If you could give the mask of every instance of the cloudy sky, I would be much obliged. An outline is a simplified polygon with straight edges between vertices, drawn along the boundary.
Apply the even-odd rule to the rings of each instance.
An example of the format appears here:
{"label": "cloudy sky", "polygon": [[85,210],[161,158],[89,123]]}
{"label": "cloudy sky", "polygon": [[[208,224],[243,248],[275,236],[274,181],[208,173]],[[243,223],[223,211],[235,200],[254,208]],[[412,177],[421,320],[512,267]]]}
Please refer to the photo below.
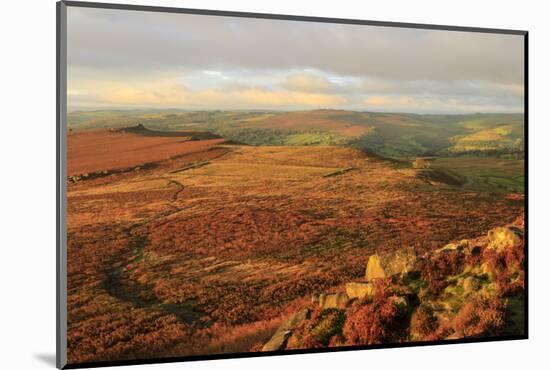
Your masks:
{"label": "cloudy sky", "polygon": [[68,7],[68,109],[112,107],[139,108],[224,109],[282,109],[286,110],[328,108],[340,108],[358,110],[429,113],[498,112],[523,112],[523,36],[320,23],[115,10]]}

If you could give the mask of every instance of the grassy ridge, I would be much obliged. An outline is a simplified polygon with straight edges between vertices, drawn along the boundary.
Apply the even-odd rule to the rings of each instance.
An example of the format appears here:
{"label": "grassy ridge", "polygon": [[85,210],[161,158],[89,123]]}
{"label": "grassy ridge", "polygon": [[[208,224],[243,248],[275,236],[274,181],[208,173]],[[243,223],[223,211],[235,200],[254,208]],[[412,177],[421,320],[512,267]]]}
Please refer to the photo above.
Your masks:
{"label": "grassy ridge", "polygon": [[229,139],[253,145],[349,145],[370,150],[382,155],[392,157],[407,157],[423,155],[453,155],[466,153],[487,154],[523,153],[523,115],[517,114],[426,115],[359,112],[339,110],[320,110],[300,112],[228,111],[130,111],[83,111],[71,112],[68,117],[69,127],[75,130],[86,129],[129,126],[140,123],[152,129],[173,130],[200,130],[211,131]]}
{"label": "grassy ridge", "polygon": [[236,143],[258,146],[350,146],[386,157],[397,159],[407,164],[416,157],[438,157],[432,164],[439,171],[451,171],[462,178],[465,185],[479,191],[523,191],[524,120],[521,114],[430,115],[360,112],[340,110],[322,110],[291,112],[267,111],[224,111],[134,110],[120,111],[82,111],[69,113],[69,127],[74,130],[114,127],[118,128],[141,124],[149,129],[169,131],[184,130],[212,132]]}

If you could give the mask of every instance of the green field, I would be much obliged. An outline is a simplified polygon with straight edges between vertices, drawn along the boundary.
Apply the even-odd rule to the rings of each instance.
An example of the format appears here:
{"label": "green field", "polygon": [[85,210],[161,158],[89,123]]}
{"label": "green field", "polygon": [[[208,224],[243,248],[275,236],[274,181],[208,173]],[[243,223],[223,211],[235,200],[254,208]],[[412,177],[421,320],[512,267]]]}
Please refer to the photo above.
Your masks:
{"label": "green field", "polygon": [[445,177],[479,191],[501,192],[506,191],[522,192],[524,188],[523,167],[524,145],[524,120],[522,114],[423,115],[413,114],[360,112],[328,109],[322,110],[289,112],[275,111],[189,111],[173,110],[107,110],[70,112],[68,116],[69,128],[76,131],[103,128],[119,128],[141,124],[152,130],[184,130],[213,132],[232,142],[257,146],[350,146],[400,161],[396,166],[409,167],[412,160],[418,157],[431,157],[430,164],[433,173],[424,171],[428,177]]}
{"label": "green field", "polygon": [[458,157],[439,158],[431,162],[431,167],[435,169],[449,169],[467,179],[465,186],[479,191],[516,192],[524,192],[524,160],[505,159],[493,157],[460,156]]}
{"label": "green field", "polygon": [[492,155],[518,154],[523,152],[523,115],[517,114],[426,115],[359,112],[340,110],[323,110],[295,112],[265,111],[219,111],[145,110],[107,111],[76,111],[68,114],[69,127],[74,130],[131,126],[140,123],[151,129],[174,130],[198,130],[211,131],[228,139],[250,145],[349,145],[369,150],[387,157],[406,158],[417,156],[444,156],[461,154]]}

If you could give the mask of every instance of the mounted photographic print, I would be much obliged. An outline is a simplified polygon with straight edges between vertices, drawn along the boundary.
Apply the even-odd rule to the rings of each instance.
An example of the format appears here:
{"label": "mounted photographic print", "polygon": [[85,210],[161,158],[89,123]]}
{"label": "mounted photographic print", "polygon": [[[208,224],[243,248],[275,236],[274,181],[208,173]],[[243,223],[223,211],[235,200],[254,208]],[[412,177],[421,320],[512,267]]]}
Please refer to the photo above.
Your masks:
{"label": "mounted photographic print", "polygon": [[213,359],[527,338],[526,188],[527,180],[527,32],[264,14],[72,2],[60,2],[58,14],[58,367],[80,367]]}

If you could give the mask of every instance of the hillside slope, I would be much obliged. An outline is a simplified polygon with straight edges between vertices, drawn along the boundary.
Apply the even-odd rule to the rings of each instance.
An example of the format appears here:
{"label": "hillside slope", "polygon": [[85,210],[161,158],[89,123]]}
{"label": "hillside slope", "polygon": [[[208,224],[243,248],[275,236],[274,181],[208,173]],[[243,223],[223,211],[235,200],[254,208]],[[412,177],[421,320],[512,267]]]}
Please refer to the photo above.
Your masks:
{"label": "hillside slope", "polygon": [[483,114],[427,115],[399,113],[381,113],[326,109],[287,112],[275,111],[127,111],[70,112],[68,116],[69,127],[75,130],[129,126],[141,123],[154,130],[189,130],[213,132],[230,140],[255,145],[347,145],[369,150],[388,157],[409,157],[423,155],[455,155],[467,153],[486,154],[511,154],[522,155],[524,142],[523,134],[524,120],[522,114]]}
{"label": "hillside slope", "polygon": [[125,171],[144,166],[149,167],[154,166],[157,162],[162,161],[174,156],[178,156],[205,151],[226,141],[218,136],[207,132],[164,132],[151,130],[141,125],[137,125],[117,130],[96,130],[69,132],[68,137],[67,171],[70,178],[90,177],[99,176],[101,172]]}
{"label": "hillside slope", "polygon": [[[479,192],[460,185],[449,184],[440,177],[423,178],[418,170],[353,148],[337,146],[249,146],[221,144],[211,145],[207,139],[177,143],[182,153],[159,160],[152,166],[68,183],[68,320],[69,358],[74,362],[108,359],[133,359],[152,355],[178,356],[249,351],[255,344],[267,342],[284,317],[305,307],[312,294],[345,291],[345,284],[361,277],[367,256],[395,252],[408,245],[420,256],[454,240],[469,239],[514,220],[525,209],[521,194]],[[117,132],[107,132],[147,144],[151,139],[182,140],[176,137],[153,137]],[[100,156],[105,146],[92,145],[87,158]],[[154,145],[139,158],[150,160],[159,154]],[[203,150],[184,153],[188,145],[204,145]]]}

